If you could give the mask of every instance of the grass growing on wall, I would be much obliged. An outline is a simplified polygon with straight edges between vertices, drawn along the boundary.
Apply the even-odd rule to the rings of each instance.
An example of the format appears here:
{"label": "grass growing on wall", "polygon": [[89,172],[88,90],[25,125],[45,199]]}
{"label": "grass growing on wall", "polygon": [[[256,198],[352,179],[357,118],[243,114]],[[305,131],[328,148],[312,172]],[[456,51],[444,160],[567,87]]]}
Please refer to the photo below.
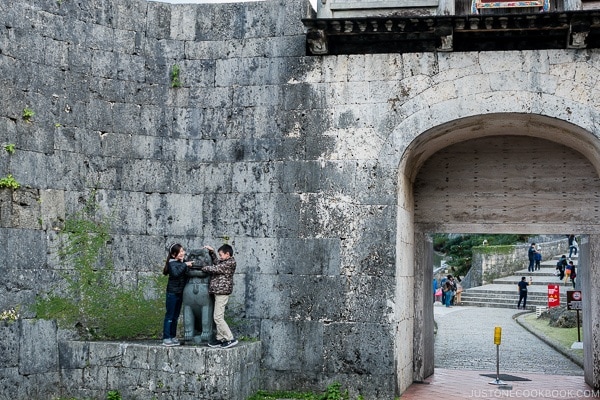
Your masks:
{"label": "grass growing on wall", "polygon": [[[285,391],[276,391],[272,392],[264,391],[259,391],[247,400],[268,400],[291,399],[314,400],[350,400],[348,390],[343,390],[339,382],[334,382],[326,388],[326,390],[322,393],[305,392]],[[355,400],[362,400],[363,398],[360,394]]]}
{"label": "grass growing on wall", "polygon": [[110,244],[112,240],[109,218],[101,213],[93,193],[83,209],[65,221],[64,229],[59,234],[60,242],[58,253],[61,264],[65,267],[63,287],[41,295],[36,299],[35,311],[38,318],[47,319],[56,319],[60,327],[68,329],[76,328],[83,337],[89,339],[125,339],[157,337],[162,328],[163,300],[158,298],[150,299],[143,294],[154,290],[160,279],[158,273],[156,280],[146,280],[134,287],[124,287],[115,284],[115,277]]}

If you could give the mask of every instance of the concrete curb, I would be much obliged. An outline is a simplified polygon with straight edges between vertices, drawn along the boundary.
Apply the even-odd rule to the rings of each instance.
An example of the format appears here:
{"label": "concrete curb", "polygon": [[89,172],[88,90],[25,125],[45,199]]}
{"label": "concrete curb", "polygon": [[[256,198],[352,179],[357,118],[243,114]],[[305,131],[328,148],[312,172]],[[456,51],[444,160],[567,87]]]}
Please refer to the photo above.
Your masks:
{"label": "concrete curb", "polygon": [[522,327],[529,332],[538,338],[543,341],[549,346],[555,350],[563,355],[581,368],[584,369],[583,357],[576,354],[563,346],[555,340],[544,335],[530,327],[526,322],[521,320],[522,316],[531,314],[531,311],[514,314],[513,319]]}

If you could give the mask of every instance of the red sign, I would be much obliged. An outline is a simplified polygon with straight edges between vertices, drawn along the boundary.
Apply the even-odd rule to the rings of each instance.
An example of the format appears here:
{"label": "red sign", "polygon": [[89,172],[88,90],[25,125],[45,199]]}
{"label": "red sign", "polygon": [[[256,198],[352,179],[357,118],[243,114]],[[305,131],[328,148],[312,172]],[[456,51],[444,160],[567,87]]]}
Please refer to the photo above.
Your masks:
{"label": "red sign", "polygon": [[550,308],[555,307],[560,305],[560,294],[559,285],[555,284],[549,284],[548,287],[548,308]]}

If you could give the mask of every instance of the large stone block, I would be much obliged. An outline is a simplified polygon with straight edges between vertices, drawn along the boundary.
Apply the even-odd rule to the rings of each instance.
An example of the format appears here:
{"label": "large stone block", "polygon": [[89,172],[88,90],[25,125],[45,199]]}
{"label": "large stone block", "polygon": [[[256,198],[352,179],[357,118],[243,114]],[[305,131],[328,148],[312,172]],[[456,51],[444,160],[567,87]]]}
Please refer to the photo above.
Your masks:
{"label": "large stone block", "polygon": [[[391,380],[394,373],[393,334],[390,324],[341,322],[333,322],[324,326],[323,339],[325,368],[336,373],[348,374],[352,373],[388,376]],[[377,342],[377,346],[372,345]]]}
{"label": "large stone block", "polygon": [[265,320],[261,327],[261,340],[270,343],[264,350],[262,362],[269,370],[280,370],[292,371],[296,373],[320,370],[324,367],[324,358],[326,350],[323,345],[324,322],[318,321],[283,321]]}
{"label": "large stone block", "polygon": [[[70,371],[79,371],[88,366],[90,362],[89,354],[90,342],[74,341],[59,341],[59,363],[61,370]],[[71,374],[74,372],[65,372]]]}
{"label": "large stone block", "polygon": [[[0,321],[0,336],[2,339],[0,342],[0,364],[6,369],[13,368],[17,368],[19,364],[19,346],[20,326],[18,322],[14,321],[11,322],[7,321]],[[0,313],[9,309],[14,309],[14,307],[5,307],[3,303],[0,303]],[[0,374],[1,377],[4,374]],[[2,386],[1,382],[0,386]]]}
{"label": "large stone block", "polygon": [[20,396],[20,392],[23,388],[22,381],[23,383],[23,377],[19,374],[18,367],[13,367],[8,366],[0,368],[0,388],[1,398],[6,400],[10,399],[25,398],[22,396]]}
{"label": "large stone block", "polygon": [[55,321],[35,320],[20,320],[21,326],[21,335],[19,339],[19,373],[23,375],[44,374],[49,373],[58,374],[59,368],[59,358],[57,334],[57,326]]}

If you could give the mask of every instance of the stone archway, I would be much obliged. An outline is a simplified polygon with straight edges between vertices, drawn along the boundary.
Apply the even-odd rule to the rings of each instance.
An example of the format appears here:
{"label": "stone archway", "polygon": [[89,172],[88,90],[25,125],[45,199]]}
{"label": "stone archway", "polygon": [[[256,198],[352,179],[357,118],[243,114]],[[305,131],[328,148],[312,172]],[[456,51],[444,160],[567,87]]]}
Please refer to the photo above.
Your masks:
{"label": "stone archway", "polygon": [[[427,232],[465,233],[555,233],[576,232],[589,235],[589,260],[597,259],[600,246],[600,141],[585,130],[560,120],[533,114],[488,114],[456,120],[431,129],[418,136],[409,146],[402,159],[399,180],[401,196],[398,207],[399,256],[398,273],[414,277],[414,307],[412,355],[413,380],[422,380],[433,372],[433,315],[428,306],[431,298],[431,267],[429,269]],[[586,297],[584,313],[590,316],[584,327],[584,344],[586,353],[585,372],[586,383],[597,389],[600,385],[600,372],[596,366],[600,357],[600,343],[591,339],[597,336],[599,292],[598,281],[599,272],[590,262],[582,288]],[[399,382],[406,378],[406,369],[399,371]]]}

